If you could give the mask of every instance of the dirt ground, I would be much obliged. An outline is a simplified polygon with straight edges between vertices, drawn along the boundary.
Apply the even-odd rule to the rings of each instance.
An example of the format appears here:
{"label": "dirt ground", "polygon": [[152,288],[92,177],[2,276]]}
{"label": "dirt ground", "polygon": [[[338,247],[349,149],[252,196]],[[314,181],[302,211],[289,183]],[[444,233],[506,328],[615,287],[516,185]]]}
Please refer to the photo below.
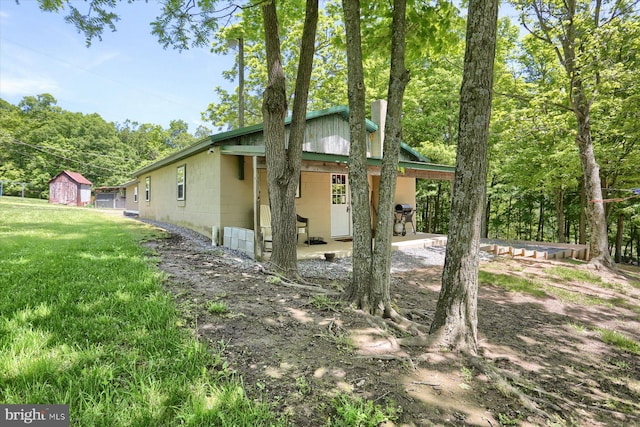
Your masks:
{"label": "dirt ground", "polygon": [[[402,426],[487,426],[510,425],[537,426],[617,426],[640,425],[640,356],[603,342],[602,329],[616,331],[640,344],[640,270],[636,268],[617,273],[597,272],[578,262],[532,261],[503,258],[483,263],[479,297],[479,344],[482,358],[474,359],[445,351],[429,352],[419,347],[404,347],[397,344],[398,332],[339,302],[336,296],[319,296],[308,289],[286,286],[258,269],[245,269],[231,264],[232,253],[202,249],[177,234],[168,239],[148,243],[157,253],[159,268],[168,273],[167,287],[174,294],[186,324],[196,332],[199,338],[214,348],[222,348],[231,368],[241,374],[249,396],[270,402],[276,412],[286,414],[292,426],[323,426],[333,414],[331,398],[341,392],[399,408],[396,421],[383,424]],[[428,326],[435,309],[441,278],[441,267],[425,268],[393,276],[392,294],[397,310]],[[559,276],[558,265],[602,276],[602,281],[570,281]],[[537,297],[525,292],[511,291],[489,282],[519,283],[525,279],[537,283],[542,292]],[[341,291],[347,285],[347,277],[342,281],[313,282],[327,290]],[[210,302],[220,303],[229,310],[219,315],[208,310]]]}

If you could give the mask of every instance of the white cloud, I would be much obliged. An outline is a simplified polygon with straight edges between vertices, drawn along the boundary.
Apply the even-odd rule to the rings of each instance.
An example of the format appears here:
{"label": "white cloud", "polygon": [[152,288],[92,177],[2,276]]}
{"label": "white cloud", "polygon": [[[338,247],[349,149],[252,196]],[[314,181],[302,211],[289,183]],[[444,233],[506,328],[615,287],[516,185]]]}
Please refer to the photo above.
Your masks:
{"label": "white cloud", "polygon": [[98,68],[105,63],[113,61],[121,56],[119,52],[106,52],[100,54],[93,58],[91,58],[91,62],[86,65],[81,67],[88,71]]}
{"label": "white cloud", "polygon": [[25,78],[19,78],[2,76],[0,83],[0,97],[33,94],[50,93],[60,91],[60,86],[55,81],[49,78],[39,78],[35,77]]}

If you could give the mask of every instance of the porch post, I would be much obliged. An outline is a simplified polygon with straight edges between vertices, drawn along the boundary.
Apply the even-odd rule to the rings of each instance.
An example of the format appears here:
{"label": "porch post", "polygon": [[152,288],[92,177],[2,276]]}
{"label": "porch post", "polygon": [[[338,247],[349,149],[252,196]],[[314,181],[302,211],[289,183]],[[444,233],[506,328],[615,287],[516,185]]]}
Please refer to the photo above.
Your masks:
{"label": "porch post", "polygon": [[[260,242],[259,231],[260,233],[259,214],[260,203],[259,184],[259,178],[257,164],[257,156],[252,156],[253,182],[253,195],[254,213],[253,217],[254,229],[254,252],[256,255],[256,259],[262,261],[263,257],[262,248]],[[260,248],[260,257],[257,256],[258,252],[258,248]]]}

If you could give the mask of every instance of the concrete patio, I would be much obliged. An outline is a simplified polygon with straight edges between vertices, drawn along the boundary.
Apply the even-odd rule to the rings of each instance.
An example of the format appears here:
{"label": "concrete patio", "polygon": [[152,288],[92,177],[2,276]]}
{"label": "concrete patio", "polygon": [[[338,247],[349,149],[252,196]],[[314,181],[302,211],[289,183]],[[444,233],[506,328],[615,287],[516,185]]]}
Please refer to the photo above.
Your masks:
{"label": "concrete patio", "polygon": [[[499,255],[537,259],[554,259],[571,258],[585,260],[589,259],[588,246],[584,245],[552,243],[548,242],[506,241],[501,241],[493,239],[483,239],[481,243],[481,250]],[[297,247],[298,259],[324,259],[324,253],[334,253],[336,258],[351,257],[353,249],[352,241],[346,241],[326,239],[327,244],[318,244],[307,246],[301,239]],[[392,250],[423,248],[435,246],[447,246],[447,235],[424,233],[409,233],[404,236],[399,235],[392,238]],[[265,252],[267,260],[272,252]]]}
{"label": "concrete patio", "polygon": [[[344,241],[329,239],[325,239],[326,244],[318,244],[307,246],[301,238],[297,248],[298,259],[324,259],[324,253],[334,253],[336,258],[348,257],[352,255],[353,248],[352,241]],[[447,237],[443,235],[424,233],[408,233],[404,236],[393,236],[392,250],[412,248],[422,248],[432,246],[446,246]],[[266,251],[265,255],[267,260],[271,253]]]}

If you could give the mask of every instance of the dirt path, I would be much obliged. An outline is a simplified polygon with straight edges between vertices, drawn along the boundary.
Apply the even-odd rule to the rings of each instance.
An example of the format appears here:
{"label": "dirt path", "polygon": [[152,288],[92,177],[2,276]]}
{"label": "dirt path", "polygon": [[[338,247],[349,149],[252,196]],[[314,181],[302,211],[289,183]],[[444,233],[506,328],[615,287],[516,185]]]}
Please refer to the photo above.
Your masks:
{"label": "dirt path", "polygon": [[[284,286],[256,269],[236,266],[228,252],[206,250],[175,234],[170,239],[149,243],[159,257],[159,267],[169,274],[168,288],[173,292],[186,323],[214,348],[222,346],[231,368],[241,374],[249,395],[256,398],[265,398],[295,426],[323,426],[332,413],[331,398],[341,392],[402,408],[394,425],[413,426],[449,425],[454,426],[542,425],[617,426],[640,425],[640,355],[621,351],[601,340],[601,328],[618,331],[638,343],[640,339],[640,281],[609,274],[600,281],[570,282],[558,276],[564,267],[587,270],[584,265],[506,260],[483,263],[483,282],[535,283],[540,290],[539,297],[482,282],[479,300],[479,331],[481,352],[492,369],[483,373],[473,361],[447,352],[426,353],[424,349],[398,347],[393,329],[385,328],[332,299],[302,289]],[[427,326],[434,311],[440,284],[441,267],[432,267],[394,275],[393,298],[399,309]],[[212,314],[206,307],[213,301],[229,308],[225,314]],[[540,411],[527,409],[523,401],[509,391],[517,389]],[[319,285],[339,292],[347,282],[327,281]]]}

